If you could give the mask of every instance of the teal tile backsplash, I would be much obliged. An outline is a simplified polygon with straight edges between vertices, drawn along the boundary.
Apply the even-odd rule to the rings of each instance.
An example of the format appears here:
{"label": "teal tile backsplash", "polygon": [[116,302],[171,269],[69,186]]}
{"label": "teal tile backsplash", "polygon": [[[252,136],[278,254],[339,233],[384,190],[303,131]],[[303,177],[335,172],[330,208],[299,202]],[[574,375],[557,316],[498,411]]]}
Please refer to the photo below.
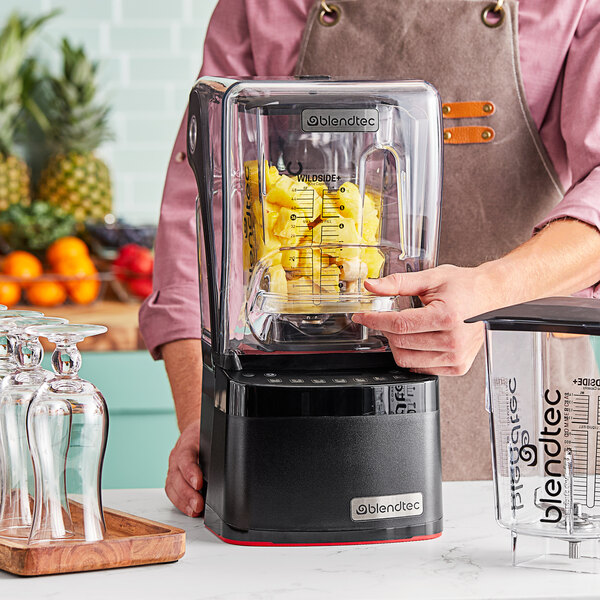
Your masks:
{"label": "teal tile backsplash", "polygon": [[58,57],[50,47],[57,47],[56,41],[65,35],[77,43],[83,44],[91,57],[101,62],[102,89],[112,106],[111,119],[116,139],[102,146],[100,152],[111,168],[114,186],[114,205],[116,214],[135,223],[157,223],[165,173],[173,142],[187,102],[187,96],[201,65],[204,37],[209,20],[217,0],[0,0],[0,24],[14,9],[32,16],[59,7],[64,12],[47,25],[38,43],[43,55],[51,65],[57,65]]}

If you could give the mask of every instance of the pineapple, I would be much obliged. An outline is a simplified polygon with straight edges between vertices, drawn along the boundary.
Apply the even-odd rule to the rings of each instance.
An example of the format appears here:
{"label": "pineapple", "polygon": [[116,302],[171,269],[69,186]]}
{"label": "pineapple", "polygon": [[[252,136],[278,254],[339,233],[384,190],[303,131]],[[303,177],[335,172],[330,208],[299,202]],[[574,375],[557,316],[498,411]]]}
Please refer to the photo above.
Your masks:
{"label": "pineapple", "polygon": [[31,201],[30,190],[30,174],[26,163],[14,153],[15,138],[25,115],[25,108],[36,109],[30,96],[34,81],[35,62],[26,58],[27,47],[33,35],[45,21],[52,17],[54,13],[36,19],[28,20],[13,12],[4,28],[0,33],[0,211],[6,210],[11,204],[29,205]]}
{"label": "pineapple", "polygon": [[62,39],[63,71],[60,78],[47,77],[46,86],[46,102],[49,125],[47,133],[53,154],[42,173],[40,179],[38,193],[39,198],[60,207],[74,216],[77,221],[101,220],[112,211],[112,197],[110,175],[107,165],[93,153],[100,144],[111,138],[108,126],[108,107],[96,102],[96,80],[97,64],[89,60],[81,47],[72,47],[67,40]]}

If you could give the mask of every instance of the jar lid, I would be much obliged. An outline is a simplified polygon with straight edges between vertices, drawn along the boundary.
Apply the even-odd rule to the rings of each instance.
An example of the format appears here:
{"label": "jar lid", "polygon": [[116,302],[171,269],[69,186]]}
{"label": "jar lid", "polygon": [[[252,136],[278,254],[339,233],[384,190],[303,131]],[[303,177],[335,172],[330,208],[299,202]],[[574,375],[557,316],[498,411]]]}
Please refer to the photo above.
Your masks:
{"label": "jar lid", "polygon": [[573,297],[551,297],[513,305],[466,319],[466,323],[484,321],[488,330],[500,330],[554,332],[593,335],[600,335],[600,300],[596,299]]}

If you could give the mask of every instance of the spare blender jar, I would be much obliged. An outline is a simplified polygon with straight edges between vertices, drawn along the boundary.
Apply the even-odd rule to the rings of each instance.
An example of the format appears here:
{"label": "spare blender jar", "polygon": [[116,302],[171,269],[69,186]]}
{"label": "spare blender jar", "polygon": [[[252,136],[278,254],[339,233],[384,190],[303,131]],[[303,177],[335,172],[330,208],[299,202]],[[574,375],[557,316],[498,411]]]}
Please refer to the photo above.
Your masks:
{"label": "spare blender jar", "polygon": [[505,308],[473,318],[469,322],[484,321],[486,326],[487,384],[486,406],[489,410],[497,522],[512,533],[512,557],[514,565],[583,572],[600,573],[600,301],[580,298],[548,298]]}

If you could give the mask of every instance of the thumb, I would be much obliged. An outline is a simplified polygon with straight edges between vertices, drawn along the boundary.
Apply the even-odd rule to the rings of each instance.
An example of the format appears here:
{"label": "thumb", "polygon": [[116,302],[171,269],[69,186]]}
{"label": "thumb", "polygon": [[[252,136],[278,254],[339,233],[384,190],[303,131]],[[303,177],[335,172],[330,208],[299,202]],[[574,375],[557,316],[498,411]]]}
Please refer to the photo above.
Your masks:
{"label": "thumb", "polygon": [[433,287],[434,281],[433,268],[425,271],[402,273],[395,273],[379,279],[371,279],[365,280],[365,288],[377,295],[395,295],[418,296],[424,293]]}

